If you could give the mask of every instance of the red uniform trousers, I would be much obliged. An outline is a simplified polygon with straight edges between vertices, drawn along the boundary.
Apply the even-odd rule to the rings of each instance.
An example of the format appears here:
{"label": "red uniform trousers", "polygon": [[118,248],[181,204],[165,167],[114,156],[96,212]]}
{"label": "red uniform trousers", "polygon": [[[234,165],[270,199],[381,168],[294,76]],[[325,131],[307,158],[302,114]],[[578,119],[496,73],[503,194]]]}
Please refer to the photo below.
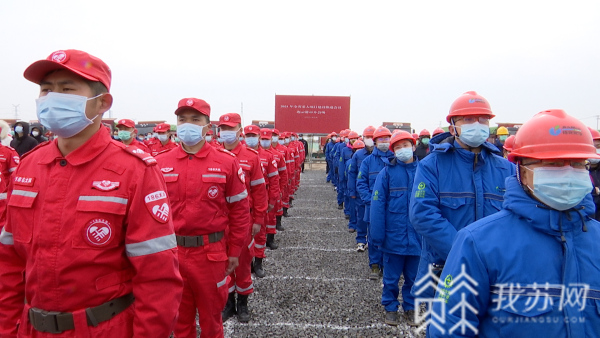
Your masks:
{"label": "red uniform trousers", "polygon": [[[197,338],[196,326],[189,324],[195,322],[196,308],[198,309],[201,332],[201,338],[216,337],[223,337],[224,333],[221,312],[225,306],[228,295],[227,283],[230,276],[223,276],[228,264],[228,259],[225,240],[198,247],[187,247],[178,246],[179,267],[184,283],[182,299],[180,304],[178,317],[174,332],[176,338]],[[208,236],[204,236],[205,243],[208,243]]]}
{"label": "red uniform trousers", "polygon": [[[249,233],[239,256],[239,265],[230,276],[230,280],[228,284],[228,293],[235,292],[241,295],[248,295],[254,292],[251,274],[251,265],[254,254],[254,242],[250,232]],[[249,225],[251,230],[253,222]],[[266,236],[265,241],[266,243]]]}

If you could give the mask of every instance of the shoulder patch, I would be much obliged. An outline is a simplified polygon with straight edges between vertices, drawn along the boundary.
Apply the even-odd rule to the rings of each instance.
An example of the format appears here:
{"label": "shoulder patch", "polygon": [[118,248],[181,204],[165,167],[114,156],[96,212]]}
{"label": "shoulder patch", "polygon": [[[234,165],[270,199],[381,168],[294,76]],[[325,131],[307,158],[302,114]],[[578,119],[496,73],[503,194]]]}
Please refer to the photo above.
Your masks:
{"label": "shoulder patch", "polygon": [[144,162],[147,166],[157,165],[156,164],[156,160],[154,157],[140,149],[135,147],[123,147],[125,148],[121,148],[127,153],[130,154]]}
{"label": "shoulder patch", "polygon": [[229,151],[223,148],[215,148],[219,151],[227,154],[235,158],[236,156],[236,155]]}

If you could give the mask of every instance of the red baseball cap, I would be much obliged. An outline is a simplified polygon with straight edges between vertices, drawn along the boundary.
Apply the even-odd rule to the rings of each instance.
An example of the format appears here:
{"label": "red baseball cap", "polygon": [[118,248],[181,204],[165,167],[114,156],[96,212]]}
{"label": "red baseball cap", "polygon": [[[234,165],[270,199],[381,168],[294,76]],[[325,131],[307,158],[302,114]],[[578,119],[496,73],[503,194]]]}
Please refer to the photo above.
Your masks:
{"label": "red baseball cap", "polygon": [[235,113],[228,113],[221,116],[220,115],[219,122],[218,126],[224,125],[232,127],[234,127],[241,123],[241,118],[239,114]]}
{"label": "red baseball cap", "polygon": [[24,72],[24,77],[30,81],[39,84],[48,73],[55,70],[64,69],[72,72],[88,80],[101,82],[109,91],[111,82],[111,70],[102,60],[87,53],[79,50],[70,49],[68,50],[60,50],[54,52],[44,60],[37,61],[30,65]]}
{"label": "red baseball cap", "polygon": [[133,120],[127,119],[122,119],[118,121],[116,127],[118,127],[121,125],[130,128],[135,128],[135,124]]}
{"label": "red baseball cap", "polygon": [[260,128],[260,138],[263,139],[269,139],[269,141],[272,137],[272,133],[271,129],[266,128],[262,128],[261,130]]}
{"label": "red baseball cap", "polygon": [[279,137],[280,133],[278,129],[272,129],[271,132],[272,130],[272,135],[278,135]]}
{"label": "red baseball cap", "polygon": [[260,135],[261,133],[261,131],[259,127],[255,125],[249,125],[244,128],[244,134],[248,135],[249,134],[253,134]]}
{"label": "red baseball cap", "polygon": [[158,124],[155,128],[157,133],[158,132],[166,132],[170,131],[170,125],[166,123],[162,123],[160,124]]}
{"label": "red baseball cap", "polygon": [[205,101],[200,99],[194,98],[183,98],[178,102],[178,107],[175,112],[175,115],[179,115],[183,110],[191,108],[191,109],[195,110],[200,113],[209,117],[210,117],[210,105]]}

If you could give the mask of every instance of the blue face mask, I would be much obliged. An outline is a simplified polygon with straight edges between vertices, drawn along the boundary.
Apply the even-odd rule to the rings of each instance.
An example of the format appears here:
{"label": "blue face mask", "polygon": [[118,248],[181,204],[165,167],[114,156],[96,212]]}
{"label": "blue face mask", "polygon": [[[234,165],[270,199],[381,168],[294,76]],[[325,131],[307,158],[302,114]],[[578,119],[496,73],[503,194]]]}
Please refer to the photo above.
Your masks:
{"label": "blue face mask", "polygon": [[131,132],[123,130],[119,130],[121,131],[118,131],[118,135],[117,137],[122,140],[126,141],[130,139],[131,139]]}
{"label": "blue face mask", "polygon": [[235,143],[238,139],[237,135],[237,131],[221,131],[220,134],[220,136],[225,144],[231,144]]}
{"label": "blue face mask", "polygon": [[246,137],[245,140],[246,144],[250,147],[253,148],[257,146],[259,142],[259,138],[257,137]]}
{"label": "blue face mask", "polygon": [[177,126],[177,133],[178,137],[181,141],[183,143],[188,146],[192,146],[197,144],[203,140],[202,130],[206,126],[199,126],[194,124],[188,123],[184,123]]}
{"label": "blue face mask", "polygon": [[489,136],[489,126],[481,124],[476,122],[472,124],[466,124],[459,126],[460,132],[459,138],[462,142],[471,147],[478,147],[482,145],[486,141]]}
{"label": "blue face mask", "polygon": [[395,155],[398,160],[404,162],[406,162],[413,158],[413,151],[411,147],[404,147],[406,148],[401,148],[397,150],[395,150]]}
{"label": "blue face mask", "polygon": [[[41,97],[36,100],[36,110],[38,119],[42,125],[58,136],[64,138],[69,138],[79,133],[94,122],[87,118],[85,113],[87,101],[99,97],[103,94],[90,98],[78,95],[50,92],[45,96]],[[94,119],[99,116],[98,114]]]}
{"label": "blue face mask", "polygon": [[267,149],[269,149],[271,146],[271,140],[266,139],[265,141],[265,139],[261,139],[260,142],[261,147]]}
{"label": "blue face mask", "polygon": [[[538,167],[533,169],[533,189],[528,186],[535,197],[545,204],[554,209],[562,211],[569,209],[578,205],[593,188],[588,171],[584,169],[575,169],[570,166],[562,167]],[[532,170],[526,167],[527,170]]]}

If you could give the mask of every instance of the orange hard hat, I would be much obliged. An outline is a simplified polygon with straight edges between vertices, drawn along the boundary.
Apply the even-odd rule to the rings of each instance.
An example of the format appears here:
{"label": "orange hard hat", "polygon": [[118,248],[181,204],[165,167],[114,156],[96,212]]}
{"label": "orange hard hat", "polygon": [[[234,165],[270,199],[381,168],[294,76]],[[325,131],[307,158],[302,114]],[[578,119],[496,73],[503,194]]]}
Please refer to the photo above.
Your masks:
{"label": "orange hard hat", "polygon": [[349,139],[358,139],[359,136],[357,132],[353,131],[350,131],[347,136],[348,136]]}
{"label": "orange hard hat", "polygon": [[410,140],[414,146],[415,142],[416,144],[416,140],[413,135],[405,131],[400,131],[398,132],[393,134],[390,141],[390,145],[389,149],[393,151],[394,144],[400,141],[405,140]]}
{"label": "orange hard hat", "polygon": [[363,132],[363,137],[373,137],[374,131],[375,133],[376,128],[372,126],[369,126],[365,128]]}
{"label": "orange hard hat", "polygon": [[435,136],[441,134],[445,132],[442,128],[439,127],[437,128],[433,131],[433,136]]}
{"label": "orange hard hat", "polygon": [[551,159],[584,159],[595,158],[600,159],[593,144],[592,136],[588,128],[576,118],[567,114],[562,110],[557,109],[540,112],[531,119],[523,124],[519,129],[514,140],[514,144],[511,152],[507,158],[512,162],[516,162],[518,158]]}
{"label": "orange hard hat", "polygon": [[376,138],[386,136],[391,137],[392,135],[392,134],[388,128],[381,126],[377,128],[373,134],[373,138],[376,139]]}
{"label": "orange hard hat", "polygon": [[600,132],[597,130],[593,129],[589,127],[588,128],[592,136],[593,140],[600,140]]}
{"label": "orange hard hat", "polygon": [[448,115],[446,119],[448,123],[451,123],[451,119],[458,116],[479,115],[487,115],[491,118],[495,117],[491,110],[491,108],[489,104],[485,98],[479,95],[474,91],[468,91],[457,98],[452,104]]}
{"label": "orange hard hat", "polygon": [[352,146],[353,149],[360,149],[365,148],[365,145],[363,141],[361,140],[357,140],[357,142],[356,140]]}
{"label": "orange hard hat", "polygon": [[417,136],[421,137],[425,136],[430,137],[430,134],[428,130],[424,129],[419,133],[419,135]]}
{"label": "orange hard hat", "polygon": [[347,137],[349,132],[351,131],[349,129],[345,129],[340,132],[340,136],[345,137]]}
{"label": "orange hard hat", "polygon": [[514,143],[515,135],[510,135],[505,141],[503,147],[506,150],[510,152],[512,150]]}

